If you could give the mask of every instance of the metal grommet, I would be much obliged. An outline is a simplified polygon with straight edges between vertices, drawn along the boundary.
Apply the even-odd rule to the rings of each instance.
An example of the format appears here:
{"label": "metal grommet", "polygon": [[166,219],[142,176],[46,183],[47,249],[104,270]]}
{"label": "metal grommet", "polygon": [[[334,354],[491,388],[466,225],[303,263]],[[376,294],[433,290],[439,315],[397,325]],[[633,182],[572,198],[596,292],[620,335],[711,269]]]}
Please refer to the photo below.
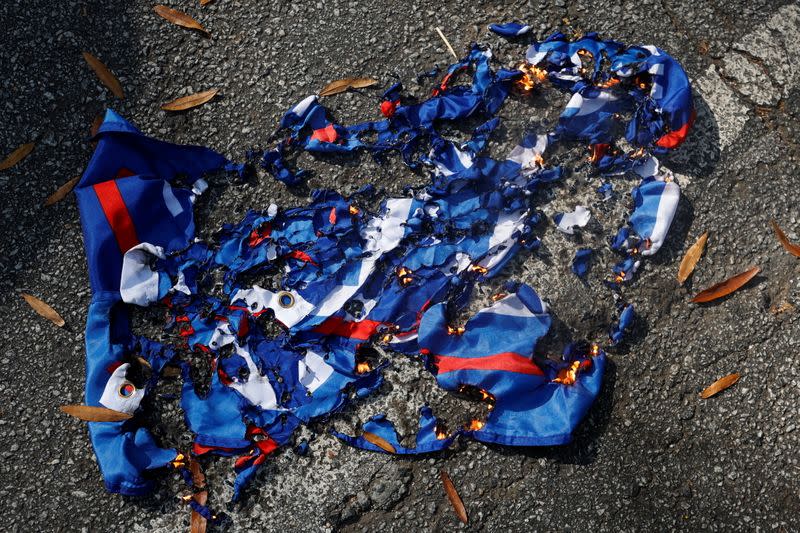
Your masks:
{"label": "metal grommet", "polygon": [[126,399],[130,398],[134,395],[136,391],[136,387],[132,383],[128,382],[124,382],[118,389],[118,394],[121,398]]}
{"label": "metal grommet", "polygon": [[290,292],[282,291],[277,294],[277,300],[279,305],[283,308],[290,308],[294,305],[295,301],[294,296]]}

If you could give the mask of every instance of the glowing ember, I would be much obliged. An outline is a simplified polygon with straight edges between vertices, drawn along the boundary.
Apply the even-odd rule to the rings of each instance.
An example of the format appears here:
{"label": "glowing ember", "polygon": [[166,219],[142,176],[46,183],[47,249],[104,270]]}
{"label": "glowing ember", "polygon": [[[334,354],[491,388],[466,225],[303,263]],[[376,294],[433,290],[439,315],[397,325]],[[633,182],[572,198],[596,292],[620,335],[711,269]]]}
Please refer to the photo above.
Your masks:
{"label": "glowing ember", "polygon": [[447,433],[446,429],[442,426],[438,424],[437,424],[435,428],[434,429],[435,435],[438,440],[442,440],[446,438],[447,437]]}
{"label": "glowing ember", "polygon": [[484,422],[481,421],[474,418],[466,428],[467,429],[471,431],[475,431],[479,430],[484,426]]}
{"label": "glowing ember", "polygon": [[399,267],[397,270],[397,275],[399,279],[401,286],[407,286],[413,282],[413,272],[409,269],[405,267]]}
{"label": "glowing ember", "polygon": [[537,153],[538,154],[535,154],[533,158],[533,162],[540,167],[544,167],[544,159],[541,154]]}
{"label": "glowing ember", "polygon": [[516,82],[517,86],[525,91],[531,91],[538,85],[546,81],[548,77],[547,71],[533,65],[529,65],[528,63],[523,63],[518,68],[524,75]]}
{"label": "glowing ember", "polygon": [[589,161],[594,164],[597,164],[601,159],[608,151],[610,147],[609,144],[601,143],[589,145],[590,154]]}
{"label": "glowing ember", "polygon": [[370,372],[372,370],[368,362],[364,361],[356,363],[356,373],[358,374],[362,374]]}
{"label": "glowing ember", "polygon": [[599,353],[600,350],[599,345],[593,343],[590,349],[590,354],[592,357],[596,357]]}
{"label": "glowing ember", "polygon": [[482,266],[476,264],[470,265],[469,270],[469,271],[473,272],[476,272],[480,274],[484,274],[488,272],[488,269]]}
{"label": "glowing ember", "polygon": [[386,333],[381,339],[382,342],[385,343],[389,343],[393,339],[393,335],[389,333]]}
{"label": "glowing ember", "polygon": [[625,273],[626,272],[622,271],[614,278],[616,283],[622,283],[625,279]]}
{"label": "glowing ember", "polygon": [[349,213],[352,215],[357,215],[361,212],[360,211],[357,207],[351,205],[349,208]]}
{"label": "glowing ember", "polygon": [[553,380],[554,383],[558,383],[566,385],[570,385],[574,384],[577,378],[577,373],[580,366],[580,362],[574,361],[570,367],[563,369],[558,372],[558,376]]}
{"label": "glowing ember", "polygon": [[499,293],[495,294],[491,297],[494,302],[498,301],[506,297],[508,295],[505,293]]}
{"label": "glowing ember", "polygon": [[173,467],[177,469],[177,468],[181,468],[186,465],[185,464],[185,457],[182,453],[178,453],[174,460],[172,462]]}
{"label": "glowing ember", "polygon": [[597,87],[602,88],[610,88],[620,83],[620,80],[617,78],[611,78],[605,82],[598,84]]}
{"label": "glowing ember", "polygon": [[449,335],[459,335],[463,334],[465,330],[464,326],[448,326],[447,330]]}

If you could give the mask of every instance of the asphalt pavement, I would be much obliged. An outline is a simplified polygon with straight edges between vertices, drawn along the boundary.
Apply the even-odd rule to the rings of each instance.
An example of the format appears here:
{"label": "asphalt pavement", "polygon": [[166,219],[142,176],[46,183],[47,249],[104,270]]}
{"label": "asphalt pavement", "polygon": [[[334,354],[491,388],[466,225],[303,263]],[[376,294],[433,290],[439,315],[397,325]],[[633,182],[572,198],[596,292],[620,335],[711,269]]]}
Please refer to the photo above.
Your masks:
{"label": "asphalt pavement", "polygon": [[[77,208],[73,197],[45,209],[41,203],[58,186],[81,173],[91,154],[89,128],[96,115],[109,105],[148,134],[174,142],[206,145],[240,160],[249,149],[264,148],[283,111],[335,78],[373,76],[385,87],[399,78],[420,95],[416,74],[451,60],[433,27],[440,26],[458,52],[474,40],[491,45],[501,65],[520,63],[525,47],[488,34],[487,24],[517,19],[530,23],[541,39],[557,29],[591,31],[627,43],[655,44],[681,61],[693,82],[698,118],[690,140],[664,163],[675,172],[684,193],[670,237],[626,293],[639,312],[632,338],[613,353],[600,398],[568,447],[510,448],[463,442],[444,454],[416,459],[395,458],[348,448],[326,434],[331,427],[350,431],[371,415],[385,409],[409,433],[423,401],[455,413],[462,405],[436,388],[433,378],[414,362],[397,357],[380,393],[301,433],[312,442],[307,457],[283,450],[262,470],[242,504],[230,504],[233,460],[217,459],[208,468],[212,506],[226,514],[226,531],[395,531],[467,529],[493,531],[791,531],[800,529],[797,416],[800,261],[783,250],[768,225],[774,217],[792,239],[799,239],[798,200],[800,8],[797,3],[760,0],[635,0],[471,2],[324,0],[313,2],[218,0],[202,8],[195,0],[165,0],[166,4],[196,16],[212,37],[169,25],[152,11],[154,1],[29,0],[0,2],[0,159],[24,142],[37,142],[32,155],[0,176],[0,517],[4,531],[186,531],[190,514],[175,496],[183,489],[178,477],[166,475],[152,496],[136,499],[105,493],[84,425],[58,411],[58,405],[81,402],[84,382],[84,326],[90,293]],[[248,208],[303,205],[311,188],[327,187],[346,192],[371,182],[390,195],[424,179],[396,162],[378,164],[366,155],[347,160],[304,157],[300,162],[315,171],[307,189],[290,190],[263,173],[242,184],[217,179],[198,212],[201,235],[241,217]],[[530,284],[552,304],[558,334],[595,332],[606,317],[608,296],[599,270],[583,285],[568,270],[577,243],[550,227],[543,228],[544,249],[513,263],[507,276]],[[717,303],[701,306],[689,303],[690,294],[752,266],[763,272],[745,288]],[[542,105],[515,108],[503,115],[509,126],[491,148],[503,151],[531,123],[552,118],[559,111]],[[379,92],[367,90],[336,96],[329,103],[343,123],[374,117]],[[705,230],[710,234],[708,250],[688,286],[679,287],[674,277],[683,252]],[[190,112],[172,115],[158,109],[166,100],[216,86],[222,96]],[[80,53],[87,50],[102,59],[120,79],[126,99],[116,100],[97,80]],[[439,482],[439,469],[448,470],[470,515],[469,527],[458,523]],[[185,444],[177,402],[166,402],[157,433],[163,438]],[[34,314],[18,294],[24,290],[48,301],[67,321],[60,329]],[[589,194],[578,180],[558,189],[544,211],[548,214]],[[699,399],[701,389],[732,371],[743,376],[735,386],[710,400]],[[600,245],[608,227],[585,234],[586,241]],[[488,297],[494,287],[484,287],[476,298]]]}

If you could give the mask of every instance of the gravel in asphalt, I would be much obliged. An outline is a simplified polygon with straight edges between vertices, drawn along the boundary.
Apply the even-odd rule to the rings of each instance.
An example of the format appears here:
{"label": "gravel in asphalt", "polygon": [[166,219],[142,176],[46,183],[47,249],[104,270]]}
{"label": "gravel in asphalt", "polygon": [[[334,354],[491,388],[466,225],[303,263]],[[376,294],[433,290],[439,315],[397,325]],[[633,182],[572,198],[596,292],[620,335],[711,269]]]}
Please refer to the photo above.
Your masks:
{"label": "gravel in asphalt", "polygon": [[[381,409],[412,427],[417,407],[426,400],[447,412],[461,408],[413,361],[397,359],[380,394],[302,432],[312,442],[307,457],[283,450],[262,470],[244,502],[231,506],[232,461],[220,458],[207,468],[213,507],[227,512],[229,531],[541,530],[576,531],[708,530],[788,531],[800,528],[797,470],[798,312],[792,306],[777,314],[769,310],[798,303],[800,262],[783,251],[768,225],[774,217],[793,240],[800,236],[796,210],[799,145],[797,63],[800,6],[782,1],[589,0],[432,2],[419,0],[290,2],[218,0],[203,8],[191,0],[168,0],[165,4],[192,14],[213,34],[211,38],[169,25],[152,11],[154,2],[30,1],[0,3],[0,155],[35,139],[35,152],[11,170],[0,172],[0,416],[0,513],[5,531],[186,531],[189,513],[175,496],[182,488],[179,479],[167,475],[153,496],[135,499],[105,493],[84,425],[58,412],[58,405],[82,401],[84,373],[83,327],[90,295],[77,208],[72,197],[46,209],[40,204],[59,185],[82,172],[91,154],[88,133],[92,119],[109,105],[147,133],[172,142],[204,144],[240,160],[249,148],[263,148],[283,111],[334,78],[374,76],[385,86],[399,78],[420,95],[427,89],[414,85],[415,74],[451,60],[433,28],[439,25],[459,52],[473,39],[492,45],[496,57],[511,66],[522,59],[524,47],[487,33],[487,23],[519,19],[530,23],[540,38],[568,24],[625,42],[658,45],[680,60],[694,82],[698,119],[688,143],[664,162],[677,174],[684,193],[669,240],[626,293],[639,312],[632,339],[614,353],[601,396],[568,447],[512,449],[469,442],[432,458],[393,458],[348,448],[326,434],[329,428],[350,429]],[[529,283],[552,304],[559,334],[592,332],[605,323],[608,294],[597,278],[582,286],[568,270],[577,243],[549,227],[543,233],[544,251],[515,261],[507,276]],[[264,174],[244,184],[225,184],[220,178],[199,207],[201,234],[240,218],[248,208],[307,203],[308,190],[291,191]],[[347,192],[371,182],[391,194],[422,179],[394,161],[382,166],[363,155],[349,160],[304,158],[300,162],[315,171],[308,188],[327,187]],[[744,289],[718,303],[698,307],[688,296],[753,264],[763,272]],[[339,95],[329,100],[337,117],[345,123],[374,116],[377,90]],[[524,127],[553,117],[551,106],[531,106],[508,110],[507,127],[492,147],[501,153]],[[674,279],[683,251],[704,231],[710,231],[708,251],[685,289]],[[89,51],[106,63],[121,80],[127,98],[116,101],[86,66],[80,52]],[[216,86],[223,96],[191,112],[173,115],[159,110],[160,103]],[[439,469],[448,470],[470,514],[470,526],[458,523],[439,482]],[[43,298],[61,312],[68,327],[59,329],[34,314],[18,294],[24,290]],[[577,179],[555,193],[546,213],[577,204],[586,193]],[[160,424],[163,438],[181,442],[188,437],[172,426],[181,418],[176,402],[165,402]],[[710,400],[699,400],[700,390],[731,371],[743,374],[739,384]],[[599,244],[610,227],[584,236]],[[488,286],[475,295],[478,302],[493,292]]]}

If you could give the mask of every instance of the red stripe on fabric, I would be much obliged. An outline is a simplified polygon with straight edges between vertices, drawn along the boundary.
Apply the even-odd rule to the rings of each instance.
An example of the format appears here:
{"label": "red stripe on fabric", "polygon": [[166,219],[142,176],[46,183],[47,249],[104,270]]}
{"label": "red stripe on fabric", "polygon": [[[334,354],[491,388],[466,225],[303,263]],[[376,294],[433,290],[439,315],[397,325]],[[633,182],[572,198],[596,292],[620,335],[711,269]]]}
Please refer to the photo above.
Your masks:
{"label": "red stripe on fabric", "polygon": [[665,148],[674,148],[680,145],[686,138],[696,118],[696,112],[693,110],[691,115],[689,121],[678,130],[673,131],[661,137],[656,143],[657,146]]}
{"label": "red stripe on fabric", "polygon": [[314,130],[311,139],[313,140],[317,140],[321,142],[325,142],[332,143],[336,141],[338,137],[338,133],[337,133],[333,124],[329,124],[324,128]]}
{"label": "red stripe on fabric", "polygon": [[319,265],[306,253],[300,250],[294,250],[286,256],[293,258],[306,262],[310,263],[315,266]]}
{"label": "red stripe on fabric", "polygon": [[123,254],[140,242],[136,233],[134,225],[116,182],[113,180],[95,184],[93,187],[106,217],[116,238],[120,250]]}
{"label": "red stripe on fabric", "polygon": [[532,360],[517,353],[511,352],[504,352],[488,356],[473,358],[467,358],[439,355],[435,356],[435,363],[438,369],[438,373],[442,374],[453,371],[462,370],[505,371],[533,375],[544,375],[544,373]]}
{"label": "red stripe on fabric", "polygon": [[367,340],[372,336],[383,323],[378,321],[364,320],[357,322],[349,322],[340,317],[330,317],[317,326],[313,331],[325,335],[335,335],[360,340]]}

